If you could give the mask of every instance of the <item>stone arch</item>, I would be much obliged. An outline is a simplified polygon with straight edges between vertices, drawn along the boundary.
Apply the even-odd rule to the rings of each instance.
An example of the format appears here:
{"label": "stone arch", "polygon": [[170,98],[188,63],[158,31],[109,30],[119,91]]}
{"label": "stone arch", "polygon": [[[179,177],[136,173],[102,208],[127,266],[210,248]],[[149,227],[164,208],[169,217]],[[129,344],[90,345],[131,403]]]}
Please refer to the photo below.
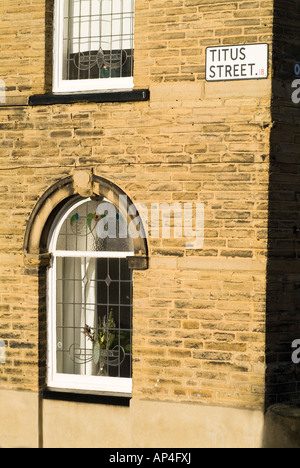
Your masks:
{"label": "stone arch", "polygon": [[[119,205],[119,196],[126,197],[128,209],[133,204],[124,191],[111,181],[95,175],[91,171],[78,169],[74,171],[73,175],[60,180],[47,190],[38,201],[34,208],[28,221],[24,241],[24,250],[26,258],[31,260],[29,263],[42,264],[47,264],[50,260],[50,256],[48,252],[48,240],[51,227],[57,214],[65,203],[72,199],[95,197],[104,197],[117,206]],[[131,269],[148,269],[148,248],[146,236],[140,236],[133,240],[135,256],[129,259]],[[127,209],[127,223],[132,219]]]}

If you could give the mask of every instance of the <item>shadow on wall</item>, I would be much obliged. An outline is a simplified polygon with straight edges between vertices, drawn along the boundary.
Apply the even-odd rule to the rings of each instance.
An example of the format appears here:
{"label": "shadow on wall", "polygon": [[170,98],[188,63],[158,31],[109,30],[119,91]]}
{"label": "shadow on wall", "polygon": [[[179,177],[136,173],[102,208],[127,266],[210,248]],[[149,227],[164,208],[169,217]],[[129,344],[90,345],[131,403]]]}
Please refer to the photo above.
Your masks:
{"label": "shadow on wall", "polygon": [[270,175],[269,186],[269,218],[268,235],[269,239],[267,277],[267,322],[266,337],[267,359],[266,384],[266,408],[277,403],[300,403],[300,364],[293,363],[292,358],[293,351],[292,344],[295,340],[300,339],[300,104],[293,103],[292,99],[295,63],[300,61],[300,0],[274,0],[275,8],[273,37],[274,41],[273,58],[274,74],[272,84],[273,89],[272,110],[273,127],[271,133]]}
{"label": "shadow on wall", "polygon": [[45,32],[46,36],[45,45],[45,81],[44,85],[45,87],[45,93],[52,93],[52,71],[53,49],[53,27],[54,5],[54,0],[45,0],[45,6],[46,10],[45,19]]}

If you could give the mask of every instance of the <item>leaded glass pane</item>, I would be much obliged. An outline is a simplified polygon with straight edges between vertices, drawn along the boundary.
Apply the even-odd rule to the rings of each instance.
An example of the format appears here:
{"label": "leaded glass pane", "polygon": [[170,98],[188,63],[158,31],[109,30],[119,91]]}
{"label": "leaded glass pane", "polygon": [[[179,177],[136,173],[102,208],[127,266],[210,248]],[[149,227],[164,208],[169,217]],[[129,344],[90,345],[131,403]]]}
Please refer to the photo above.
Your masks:
{"label": "leaded glass pane", "polygon": [[127,258],[56,257],[56,357],[58,373],[95,376],[103,376],[127,378],[131,378],[132,334],[132,273],[128,266]]}
{"label": "leaded glass pane", "polygon": [[64,0],[63,46],[63,80],[97,79],[131,77],[133,76],[134,25],[134,0]]}
{"label": "leaded glass pane", "polygon": [[74,208],[64,222],[60,230],[57,241],[56,250],[60,251],[113,252],[133,252],[134,248],[133,243],[128,231],[127,222],[113,204],[106,201],[101,201],[91,200]]}

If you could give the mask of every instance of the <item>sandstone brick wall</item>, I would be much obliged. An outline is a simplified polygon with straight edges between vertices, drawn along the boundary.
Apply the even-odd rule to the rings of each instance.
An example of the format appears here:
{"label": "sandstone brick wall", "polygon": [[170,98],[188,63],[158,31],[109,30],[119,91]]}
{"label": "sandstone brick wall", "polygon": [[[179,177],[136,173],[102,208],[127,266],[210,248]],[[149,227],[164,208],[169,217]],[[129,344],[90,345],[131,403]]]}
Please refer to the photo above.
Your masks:
{"label": "sandstone brick wall", "polygon": [[274,67],[272,108],[272,119],[275,123],[271,133],[271,146],[269,192],[269,226],[268,231],[269,243],[268,264],[266,337],[267,361],[266,384],[267,382],[266,398],[267,404],[293,400],[299,402],[300,378],[300,371],[299,364],[292,362],[291,355],[293,351],[292,343],[300,337],[299,305],[300,301],[299,288],[300,281],[299,268],[299,188],[300,184],[299,171],[299,115],[300,105],[293,103],[292,98],[294,75],[294,64],[299,61],[299,36],[297,32],[300,19],[300,7],[299,2],[292,0],[288,2],[277,0],[275,4],[274,17]]}
{"label": "sandstone brick wall", "polygon": [[217,83],[205,83],[205,47],[214,45],[267,42],[272,46],[273,1],[177,0],[172,1],[136,0],[135,83],[137,88],[150,87],[150,102],[100,104],[90,103],[31,107],[26,104],[30,95],[47,91],[49,84],[49,64],[45,58],[50,48],[45,46],[45,30],[49,34],[49,20],[52,2],[37,0],[8,0],[0,5],[0,77],[7,85],[7,105],[0,107],[0,191],[1,195],[0,338],[7,344],[7,362],[0,365],[0,388],[36,390],[44,380],[46,338],[45,301],[45,278],[23,253],[23,241],[29,217],[37,201],[48,188],[60,179],[70,175],[75,167],[84,167],[120,186],[136,203],[201,202],[205,203],[205,242],[202,250],[186,250],[185,239],[149,239],[150,268],[134,275],[134,398],[219,404],[257,408],[264,404],[265,353],[266,263],[267,258],[269,150],[271,122],[271,79],[258,81]]}

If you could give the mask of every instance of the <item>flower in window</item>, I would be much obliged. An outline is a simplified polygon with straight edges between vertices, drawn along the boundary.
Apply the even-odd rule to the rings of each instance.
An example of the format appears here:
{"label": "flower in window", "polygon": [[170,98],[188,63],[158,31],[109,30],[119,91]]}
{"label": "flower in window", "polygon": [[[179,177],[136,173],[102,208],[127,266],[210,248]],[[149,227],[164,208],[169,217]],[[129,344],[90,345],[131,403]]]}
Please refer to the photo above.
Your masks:
{"label": "flower in window", "polygon": [[99,323],[98,332],[93,332],[92,327],[86,324],[83,330],[83,334],[93,343],[93,359],[96,366],[100,363],[100,372],[103,373],[105,364],[110,365],[120,365],[124,360],[125,354],[131,352],[130,334],[117,330],[117,326],[113,316],[113,309],[111,309],[108,317],[99,318]]}

